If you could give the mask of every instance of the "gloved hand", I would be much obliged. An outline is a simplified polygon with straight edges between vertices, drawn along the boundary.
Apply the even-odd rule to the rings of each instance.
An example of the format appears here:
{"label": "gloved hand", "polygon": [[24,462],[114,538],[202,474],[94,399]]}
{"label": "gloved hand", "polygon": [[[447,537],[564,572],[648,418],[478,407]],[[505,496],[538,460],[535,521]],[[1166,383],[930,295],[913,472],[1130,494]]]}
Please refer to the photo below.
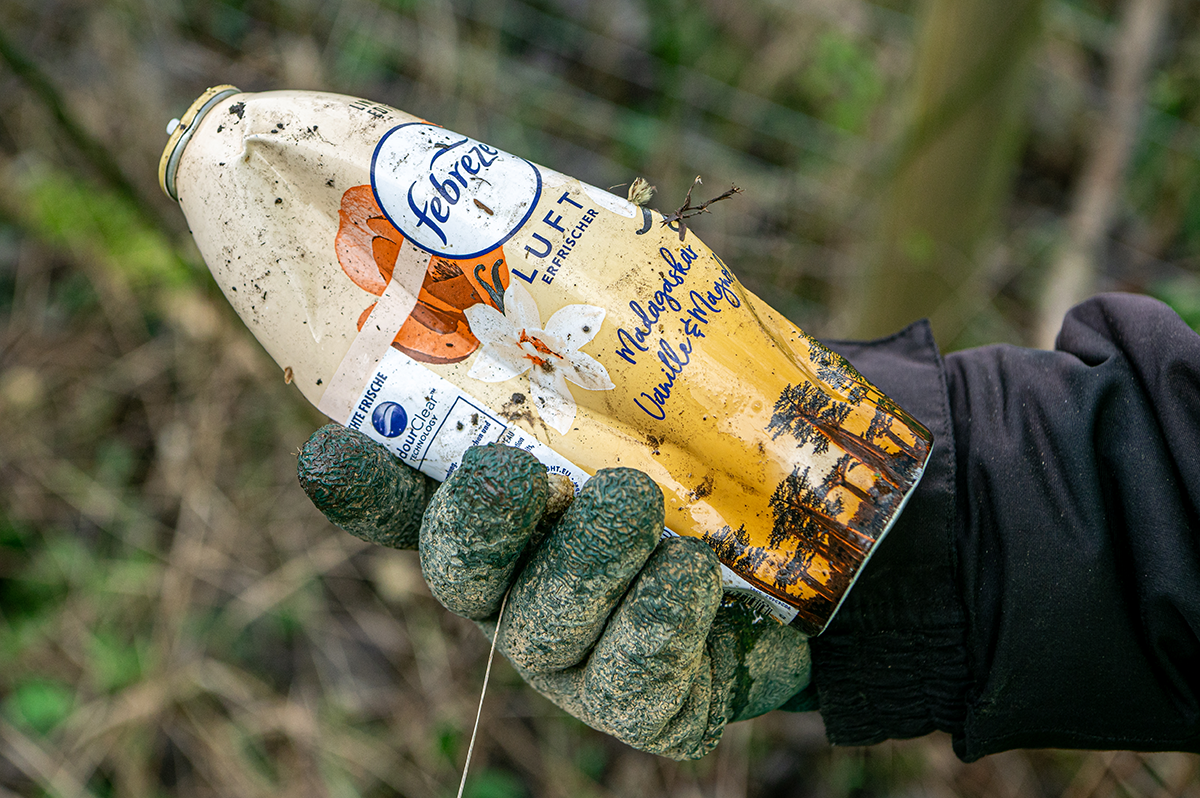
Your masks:
{"label": "gloved hand", "polygon": [[563,512],[555,507],[544,466],[524,451],[497,445],[469,449],[460,467],[440,488],[362,434],[331,424],[315,432],[299,455],[299,479],[307,494],[331,521],[365,540],[404,549],[419,545],[422,571],[434,595],[451,611],[476,621],[490,637],[496,632],[496,618],[504,593],[510,592],[497,646],[534,688],[577,718],[635,747],[677,759],[696,759],[713,750],[727,722],[753,717],[776,708],[798,695],[809,684],[810,660],[806,636],[723,597],[717,558],[704,543],[691,537],[660,540],[664,515],[662,493],[647,475],[629,468],[600,470]]}

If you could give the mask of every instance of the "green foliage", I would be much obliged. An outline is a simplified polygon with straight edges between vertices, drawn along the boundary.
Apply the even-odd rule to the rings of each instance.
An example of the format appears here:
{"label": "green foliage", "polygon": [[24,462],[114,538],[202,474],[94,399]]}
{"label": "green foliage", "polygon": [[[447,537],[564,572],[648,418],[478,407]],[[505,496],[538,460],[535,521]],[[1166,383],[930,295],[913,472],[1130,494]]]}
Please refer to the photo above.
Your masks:
{"label": "green foliage", "polygon": [[1157,72],[1151,81],[1142,133],[1133,152],[1127,191],[1138,217],[1154,230],[1154,235],[1166,248],[1165,255],[1194,258],[1200,249],[1200,143],[1195,126],[1200,123],[1200,72],[1195,69],[1196,64],[1183,63],[1170,66]]}
{"label": "green foliage", "polygon": [[2,207],[0,207],[0,313],[7,314],[11,313],[15,290],[15,265],[20,239],[20,235],[17,226],[4,216]]}
{"label": "green foliage", "polygon": [[885,87],[884,79],[876,62],[875,48],[867,43],[851,38],[836,30],[828,30],[819,37],[807,67],[796,77],[800,84],[818,105],[821,118],[838,127],[851,132],[862,132],[870,118],[877,108]]}
{"label": "green foliage", "polygon": [[656,146],[661,145],[664,131],[659,119],[631,110],[625,110],[620,115],[618,129],[619,140],[623,150],[622,156],[629,161],[638,163],[647,161],[653,153]]}
{"label": "green foliage", "polygon": [[434,736],[436,750],[447,763],[453,766],[458,766],[461,752],[465,749],[465,742],[461,730],[451,725],[441,725],[436,730]]}
{"label": "green foliage", "polygon": [[95,688],[102,693],[115,692],[140,680],[143,674],[143,652],[149,641],[143,640],[128,640],[113,632],[104,631],[92,634],[87,642],[89,669]]}
{"label": "green foliage", "polygon": [[595,742],[585,741],[579,747],[575,756],[576,767],[594,781],[601,781],[609,759],[605,749]]}
{"label": "green foliage", "polygon": [[645,4],[651,21],[651,48],[653,53],[668,63],[694,65],[707,63],[721,35],[720,29],[713,24],[703,5],[675,0],[662,0]]}
{"label": "green foliage", "polygon": [[838,752],[842,754],[830,760],[825,778],[835,794],[848,795],[857,795],[862,793],[867,778],[864,755]]}
{"label": "green foliage", "polygon": [[518,779],[508,772],[494,769],[489,769],[469,774],[463,798],[523,798],[529,794]]}
{"label": "green foliage", "polygon": [[44,242],[78,253],[89,253],[102,259],[106,266],[123,275],[136,288],[183,286],[195,282],[193,274],[160,230],[147,224],[131,204],[119,196],[66,171],[43,164],[26,172],[16,186],[19,194],[17,206],[21,209],[24,223]]}
{"label": "green foliage", "polygon": [[71,535],[56,530],[42,537],[31,549],[27,567],[12,577],[14,581],[24,585],[28,595],[35,600],[29,606],[33,612],[49,609],[49,605],[60,601],[72,590],[85,587],[94,573],[94,563],[89,552],[78,539]]}
{"label": "green foliage", "polygon": [[364,31],[351,33],[337,50],[335,68],[340,79],[351,85],[370,83],[380,79],[390,72],[393,62],[392,49],[386,43]]}
{"label": "green foliage", "polygon": [[138,457],[130,445],[126,442],[118,439],[102,441],[96,453],[96,462],[94,473],[97,480],[103,484],[115,487],[122,487],[126,485],[138,464]]}
{"label": "green foliage", "polygon": [[97,591],[110,601],[148,595],[153,591],[163,576],[163,563],[148,552],[141,551],[130,541],[130,545],[120,552],[118,559],[102,560],[94,558],[96,578],[93,583]]}
{"label": "green foliage", "polygon": [[1150,87],[1149,105],[1165,113],[1180,118],[1186,118],[1200,106],[1200,73],[1188,70],[1163,70],[1153,76]]}
{"label": "green foliage", "polygon": [[203,2],[199,0],[190,0],[183,4],[188,21],[195,30],[233,49],[241,48],[253,27],[254,19],[250,13],[253,0],[219,0],[215,2]]}
{"label": "green foliage", "polygon": [[69,274],[61,280],[55,283],[53,291],[53,303],[56,309],[69,319],[73,319],[95,311],[99,304],[99,298],[92,282],[85,274],[74,272]]}
{"label": "green foliage", "polygon": [[408,13],[416,10],[424,4],[426,0],[380,0],[382,6],[399,12]]}
{"label": "green foliage", "polygon": [[63,682],[42,678],[30,678],[17,683],[14,690],[3,702],[3,714],[11,723],[31,729],[39,734],[49,734],[69,716],[74,704],[74,693],[70,686]]}
{"label": "green foliage", "polygon": [[910,230],[903,237],[901,241],[901,248],[905,257],[914,264],[929,264],[936,255],[937,243],[928,232],[921,230]]}
{"label": "green foliage", "polygon": [[1171,306],[1192,329],[1200,333],[1200,276],[1188,274],[1160,282],[1151,287],[1151,294]]}

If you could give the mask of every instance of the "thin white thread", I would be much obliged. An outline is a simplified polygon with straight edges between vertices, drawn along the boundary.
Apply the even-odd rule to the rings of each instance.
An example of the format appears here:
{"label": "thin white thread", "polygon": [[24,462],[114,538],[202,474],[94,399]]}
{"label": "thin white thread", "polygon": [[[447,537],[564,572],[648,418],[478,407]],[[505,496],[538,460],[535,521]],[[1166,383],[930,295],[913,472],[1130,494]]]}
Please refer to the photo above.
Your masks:
{"label": "thin white thread", "polygon": [[491,669],[508,596],[507,590],[502,599],[497,619],[496,627],[493,635],[475,721],[466,756],[462,777],[456,798],[462,798],[464,791],[471,760],[477,736],[483,705],[489,682]]}

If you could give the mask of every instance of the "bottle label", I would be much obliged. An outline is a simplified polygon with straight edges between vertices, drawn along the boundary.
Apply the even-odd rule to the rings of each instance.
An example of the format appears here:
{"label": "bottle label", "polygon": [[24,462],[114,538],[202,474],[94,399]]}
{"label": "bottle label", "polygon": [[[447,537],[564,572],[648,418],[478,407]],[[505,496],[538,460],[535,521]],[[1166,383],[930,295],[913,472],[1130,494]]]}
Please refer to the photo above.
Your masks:
{"label": "bottle label", "polygon": [[349,417],[342,422],[350,428],[363,432],[390,450],[407,464],[437,480],[444,481],[456,470],[468,447],[497,443],[532,452],[551,472],[566,475],[578,490],[589,477],[585,472],[521,429],[509,424],[500,414],[398,350],[389,348],[376,366]]}
{"label": "bottle label", "polygon": [[420,121],[389,127],[374,147],[370,183],[343,189],[334,246],[342,272],[365,293],[357,321],[359,332],[318,404],[329,416],[380,440],[411,465],[441,481],[450,476],[471,444],[500,443],[525,449],[579,486],[599,468],[624,464],[644,470],[663,488],[667,527],[708,542],[723,565],[725,590],[749,597],[760,610],[815,635],[827,623],[919,476],[924,445],[898,410],[846,364],[800,331],[764,316],[718,255],[663,216],[472,139]]}
{"label": "bottle label", "polygon": [[662,488],[666,527],[706,542],[725,566],[727,589],[755,592],[760,606],[778,616],[814,635],[825,627],[921,477],[931,447],[929,432],[836,355],[756,298],[682,222],[472,139],[375,103],[307,92],[270,92],[231,98],[206,116],[179,164],[177,193],[213,275],[246,323],[304,394],[332,419],[363,430],[427,473],[444,480],[471,444],[493,442],[521,446],[581,485],[588,475],[613,466],[639,468]]}
{"label": "bottle label", "polygon": [[[497,443],[531,452],[552,473],[559,473],[569,478],[578,492],[590,477],[586,472],[520,428],[509,424],[499,413],[396,349],[390,347],[380,359],[347,419],[338,419],[348,427],[364,433],[391,451],[408,465],[440,481],[446,480],[459,466],[468,447]],[[787,624],[793,620],[798,610],[757,588],[721,563],[722,580],[725,591],[740,595],[762,613]],[[663,537],[677,535],[667,528]]]}

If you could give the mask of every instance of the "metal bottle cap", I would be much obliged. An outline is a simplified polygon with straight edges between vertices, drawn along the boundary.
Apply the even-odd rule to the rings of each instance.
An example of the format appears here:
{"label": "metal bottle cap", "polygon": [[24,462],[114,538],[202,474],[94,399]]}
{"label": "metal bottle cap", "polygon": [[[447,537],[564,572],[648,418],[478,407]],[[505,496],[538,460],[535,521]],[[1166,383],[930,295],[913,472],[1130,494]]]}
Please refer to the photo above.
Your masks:
{"label": "metal bottle cap", "polygon": [[175,185],[175,175],[182,153],[196,128],[207,112],[223,99],[233,94],[240,93],[239,89],[231,85],[223,84],[208,89],[195,100],[181,119],[171,121],[167,129],[170,137],[161,157],[158,171],[160,186],[169,197],[178,201]]}

